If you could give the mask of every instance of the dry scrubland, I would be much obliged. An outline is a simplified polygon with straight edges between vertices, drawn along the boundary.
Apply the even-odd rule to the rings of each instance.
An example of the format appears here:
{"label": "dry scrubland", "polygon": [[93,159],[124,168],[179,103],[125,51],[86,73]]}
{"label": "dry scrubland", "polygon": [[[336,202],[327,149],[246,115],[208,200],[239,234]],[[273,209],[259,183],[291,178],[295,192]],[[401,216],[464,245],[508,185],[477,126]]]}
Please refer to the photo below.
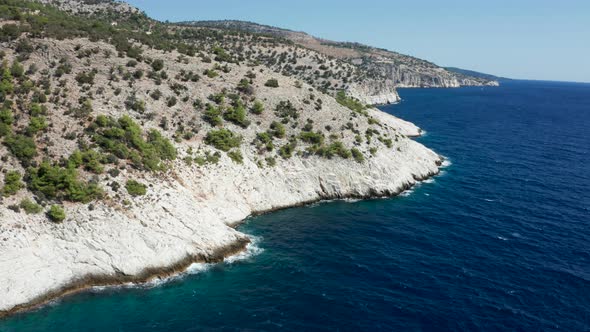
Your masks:
{"label": "dry scrubland", "polygon": [[420,135],[418,127],[365,105],[398,100],[393,83],[352,62],[278,37],[215,28],[167,25],[152,20],[128,5],[102,1],[42,1],[59,7],[43,6],[35,2],[0,0],[2,60],[0,71],[0,274],[0,313],[6,314],[88,286],[146,280],[154,276],[171,274],[196,261],[217,261],[244,248],[249,239],[230,226],[253,214],[330,198],[387,196],[395,194],[438,172],[440,156],[407,137]]}

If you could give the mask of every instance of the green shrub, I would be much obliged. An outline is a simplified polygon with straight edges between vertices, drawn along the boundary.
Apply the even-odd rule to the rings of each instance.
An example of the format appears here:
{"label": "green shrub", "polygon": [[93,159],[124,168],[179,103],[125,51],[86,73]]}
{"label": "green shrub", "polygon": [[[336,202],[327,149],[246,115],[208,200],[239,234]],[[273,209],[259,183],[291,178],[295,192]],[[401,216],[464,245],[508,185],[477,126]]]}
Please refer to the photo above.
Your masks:
{"label": "green shrub", "polygon": [[90,85],[94,84],[95,72],[96,71],[92,71],[88,72],[81,72],[77,74],[75,78],[78,83],[82,85],[83,84],[90,84]]}
{"label": "green shrub", "polygon": [[155,59],[151,64],[153,70],[157,72],[163,69],[164,65],[164,64],[163,60],[159,59]]}
{"label": "green shrub", "polygon": [[23,77],[25,72],[24,68],[19,62],[15,60],[12,65],[11,68],[11,73],[13,76],[14,77],[19,78]]}
{"label": "green shrub", "polygon": [[271,133],[267,132],[263,132],[261,133],[257,133],[257,136],[256,141],[260,143],[256,144],[259,145],[261,144],[264,145],[266,150],[268,151],[272,151],[274,149],[273,138]]}
{"label": "green shrub", "polygon": [[206,110],[203,115],[203,119],[207,122],[212,126],[218,126],[222,124],[221,111],[221,109],[210,104],[206,104]]}
{"label": "green shrub", "polygon": [[51,221],[59,223],[66,219],[66,215],[64,210],[62,206],[56,205],[52,205],[49,211],[48,212],[48,216]]}
{"label": "green shrub", "polygon": [[207,133],[205,140],[205,144],[211,145],[220,150],[228,152],[232,148],[236,148],[241,145],[242,137],[236,134],[229,130],[225,129],[218,130],[213,130]]}
{"label": "green shrub", "polygon": [[27,164],[37,155],[36,142],[31,138],[23,135],[17,134],[19,135],[12,135],[5,138],[4,143],[12,154],[24,164]]}
{"label": "green shrub", "polygon": [[339,91],[336,96],[336,98],[337,102],[346,107],[356,112],[364,113],[366,106],[361,103],[357,100],[353,98],[346,96],[345,92],[343,91]]}
{"label": "green shrub", "polygon": [[206,151],[204,155],[205,156],[198,156],[194,159],[196,163],[200,166],[202,166],[206,164],[216,164],[220,161],[221,155],[218,151],[213,154],[212,154],[208,151]]}
{"label": "green shrub", "polygon": [[172,107],[176,105],[177,103],[177,98],[175,96],[171,96],[169,97],[168,97],[166,101],[167,101],[167,105],[168,107]]}
{"label": "green shrub", "polygon": [[104,156],[98,152],[94,150],[88,150],[81,153],[81,159],[84,166],[85,170],[90,171],[94,173],[99,174],[103,173],[104,169],[103,165]]}
{"label": "green shrub", "polygon": [[250,82],[248,79],[244,78],[245,79],[241,79],[237,87],[237,90],[243,93],[248,95],[252,95],[254,93],[254,89],[250,83]]}
{"label": "green shrub", "polygon": [[77,172],[74,168],[66,168],[58,166],[54,166],[45,161],[40,164],[37,168],[29,168],[27,171],[27,180],[28,188],[33,192],[49,199],[64,199],[69,201],[87,203],[102,196],[102,191],[97,183],[86,183],[79,180]]}
{"label": "green shrub", "polygon": [[141,113],[145,112],[146,106],[145,101],[139,99],[134,95],[130,95],[125,102],[125,105],[128,109]]}
{"label": "green shrub", "polygon": [[229,107],[224,114],[224,118],[228,121],[229,121],[244,128],[246,128],[250,125],[250,121],[246,118],[246,110],[242,104],[238,103],[239,104],[234,107]]}
{"label": "green shrub", "polygon": [[128,180],[126,183],[125,187],[128,193],[133,196],[142,196],[146,194],[147,192],[147,186],[134,180]]}
{"label": "green shrub", "polygon": [[39,103],[32,103],[30,106],[29,110],[29,114],[33,117],[36,117],[41,115],[45,115],[47,114],[47,110],[46,106],[38,104]]}
{"label": "green shrub", "polygon": [[220,75],[214,70],[212,69],[208,69],[204,71],[203,74],[210,78],[214,78]]}
{"label": "green shrub", "polygon": [[48,126],[46,119],[42,116],[35,116],[30,118],[29,124],[26,130],[27,135],[30,136],[34,136],[39,132],[45,130]]}
{"label": "green shrub", "polygon": [[324,137],[323,133],[319,132],[313,133],[315,132],[308,131],[304,131],[300,133],[299,138],[304,142],[311,144],[323,144],[324,140],[325,137]]}
{"label": "green shrub", "polygon": [[24,210],[27,214],[38,214],[42,212],[43,208],[38,204],[34,202],[29,199],[25,198],[26,199],[21,200],[20,205],[19,203],[20,208]]}
{"label": "green shrub", "polygon": [[3,109],[1,110],[0,111],[0,138],[5,136],[9,136],[12,132],[12,128],[11,125],[13,124],[14,120],[14,116],[11,110],[9,109]]}
{"label": "green shrub", "polygon": [[267,166],[272,167],[276,166],[277,163],[275,158],[272,157],[268,157],[266,158]]}
{"label": "green shrub", "polygon": [[356,148],[352,148],[350,151],[354,160],[360,163],[364,162],[364,157],[362,153]]}
{"label": "green shrub", "polygon": [[378,120],[372,117],[368,118],[368,124],[371,125],[378,125],[381,123]]}
{"label": "green shrub", "polygon": [[285,159],[287,159],[291,158],[295,150],[297,145],[295,140],[292,140],[292,141],[284,145],[280,148],[278,152],[281,157]]}
{"label": "green shrub", "polygon": [[347,159],[352,156],[350,150],[346,149],[343,143],[339,141],[336,141],[327,146],[322,146],[317,149],[316,152],[317,155],[330,159],[335,156],[339,156],[342,158]]}
{"label": "green shrub", "polygon": [[285,119],[291,118],[296,119],[300,116],[297,110],[290,101],[282,101],[276,106],[275,110],[275,114],[279,117]]}
{"label": "green shrub", "polygon": [[160,132],[154,129],[150,130],[147,134],[147,139],[144,139],[144,134],[140,126],[136,123],[128,116],[124,116],[116,120],[111,117],[98,116],[94,123],[87,130],[94,131],[93,140],[104,150],[112,154],[121,159],[130,160],[135,167],[153,171],[158,171],[166,168],[164,161],[176,160],[177,152],[175,148],[169,140],[162,136]]}
{"label": "green shrub", "polygon": [[12,94],[14,91],[13,78],[9,68],[8,69],[8,64],[6,60],[4,60],[2,64],[2,66],[0,78],[0,100],[5,100],[6,96]]}
{"label": "green shrub", "polygon": [[153,91],[150,95],[151,98],[155,100],[159,100],[162,96],[162,92],[158,89],[157,89]]}
{"label": "green shrub", "polygon": [[379,139],[381,142],[385,144],[388,148],[392,148],[393,147],[393,143],[392,139],[387,139],[380,136]]}
{"label": "green shrub", "polygon": [[21,181],[21,174],[16,171],[8,171],[4,177],[4,185],[2,189],[2,195],[6,197],[16,194],[18,191],[24,187],[23,183]]}
{"label": "green shrub", "polygon": [[264,111],[264,106],[259,100],[255,101],[252,108],[251,107],[251,112],[257,115],[259,115],[263,113]]}
{"label": "green shrub", "polygon": [[227,153],[230,158],[236,163],[241,164],[243,163],[243,157],[240,151],[238,150],[232,150]]}
{"label": "green shrub", "polygon": [[14,121],[14,117],[13,113],[10,109],[6,108],[1,110],[0,111],[0,123],[3,123],[7,125],[12,125]]}
{"label": "green shrub", "polygon": [[221,62],[226,62],[231,63],[235,62],[235,61],[232,56],[227,53],[223,48],[219,47],[214,47],[213,49],[213,53],[216,55],[215,60]]}
{"label": "green shrub", "polygon": [[280,138],[284,138],[286,134],[286,131],[284,125],[278,122],[274,121],[273,121],[270,126],[270,133],[275,137]]}
{"label": "green shrub", "polygon": [[265,84],[265,86],[273,88],[278,88],[279,86],[278,80],[276,79],[269,79]]}

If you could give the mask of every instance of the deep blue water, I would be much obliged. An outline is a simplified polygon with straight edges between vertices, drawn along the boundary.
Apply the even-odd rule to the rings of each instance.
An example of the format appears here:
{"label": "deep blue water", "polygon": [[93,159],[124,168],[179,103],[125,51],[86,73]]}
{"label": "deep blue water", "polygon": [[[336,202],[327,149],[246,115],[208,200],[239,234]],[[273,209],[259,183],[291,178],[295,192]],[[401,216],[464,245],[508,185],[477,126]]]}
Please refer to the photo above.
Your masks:
{"label": "deep blue water", "polygon": [[407,196],[359,202],[334,202],[286,210],[250,219],[240,230],[258,237],[257,246],[263,251],[244,260],[210,267],[204,271],[149,288],[112,289],[78,294],[41,309],[0,321],[0,331],[89,331],[307,330],[376,331],[380,330],[443,331],[451,330],[590,331],[590,106],[590,85],[542,82],[509,82],[498,88],[412,89],[400,91],[404,101],[385,110],[416,123],[428,132],[419,140],[450,159],[452,163],[433,183],[423,183]]}

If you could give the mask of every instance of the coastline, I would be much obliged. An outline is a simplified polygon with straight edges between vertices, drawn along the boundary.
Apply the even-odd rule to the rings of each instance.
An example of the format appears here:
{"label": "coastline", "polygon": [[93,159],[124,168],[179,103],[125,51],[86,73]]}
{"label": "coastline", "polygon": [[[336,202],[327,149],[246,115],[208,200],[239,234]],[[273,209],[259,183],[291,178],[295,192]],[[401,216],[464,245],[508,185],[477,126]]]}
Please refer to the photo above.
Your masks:
{"label": "coastline", "polygon": [[180,274],[193,264],[198,263],[217,263],[221,262],[226,258],[238,254],[243,251],[250,242],[249,240],[239,240],[234,243],[224,248],[218,248],[213,256],[209,257],[188,257],[169,266],[146,268],[141,274],[128,276],[122,275],[90,275],[83,277],[67,286],[53,292],[41,295],[36,299],[28,303],[19,305],[8,311],[0,311],[0,319],[39,308],[55,300],[82,292],[94,287],[105,287],[118,286],[129,283],[138,284],[142,284],[155,279],[169,277]]}
{"label": "coastline", "polygon": [[[95,287],[114,287],[130,283],[139,285],[155,280],[175,276],[187,271],[190,266],[197,263],[221,263],[226,259],[244,252],[252,241],[248,238],[244,238],[235,241],[227,246],[216,249],[211,256],[188,256],[181,260],[167,266],[145,268],[139,275],[87,275],[62,288],[42,295],[28,303],[18,305],[7,311],[0,311],[0,319],[40,308],[55,300],[86,291]],[[232,229],[244,223],[247,218],[260,215],[267,214],[286,209],[310,205],[315,203],[332,200],[343,200],[348,199],[365,200],[395,197],[412,188],[419,182],[427,180],[440,174],[440,168],[437,172],[421,177],[414,178],[417,182],[405,186],[394,192],[382,195],[353,195],[334,197],[324,197],[292,205],[254,212],[245,218],[231,224]],[[441,168],[444,159],[441,155]]]}
{"label": "coastline", "polygon": [[180,273],[193,263],[216,262],[243,251],[249,241],[247,236],[233,229],[247,217],[331,199],[363,199],[396,196],[419,182],[438,174],[442,165],[442,157],[408,137],[417,135],[421,131],[415,125],[374,109],[372,113],[392,132],[403,133],[390,149],[384,149],[361,164],[353,160],[293,157],[272,168],[258,168],[250,151],[243,151],[248,157],[242,166],[224,157],[216,167],[188,167],[179,161],[171,171],[163,177],[142,179],[152,184],[150,192],[125,210],[98,202],[90,211],[86,206],[68,206],[68,220],[61,224],[46,223],[41,216],[29,216],[6,210],[0,211],[0,235],[7,240],[0,244],[0,279],[5,280],[0,306],[0,317],[36,308],[56,298],[79,292],[94,286],[113,286],[131,282],[139,283]]}

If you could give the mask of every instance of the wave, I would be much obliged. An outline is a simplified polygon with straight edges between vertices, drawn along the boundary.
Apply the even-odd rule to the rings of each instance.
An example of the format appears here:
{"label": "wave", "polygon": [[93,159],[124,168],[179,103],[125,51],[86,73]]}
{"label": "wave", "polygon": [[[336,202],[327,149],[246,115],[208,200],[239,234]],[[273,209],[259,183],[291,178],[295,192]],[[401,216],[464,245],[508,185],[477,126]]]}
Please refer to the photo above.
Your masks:
{"label": "wave", "polygon": [[[117,285],[99,286],[90,287],[89,291],[94,292],[101,292],[120,289],[149,289],[157,287],[170,282],[180,280],[188,276],[200,274],[209,270],[219,264],[233,264],[237,262],[246,260],[261,253],[265,250],[258,246],[262,238],[254,236],[249,236],[251,242],[246,246],[246,250],[234,255],[224,258],[223,263],[194,263],[187,267],[183,272],[167,277],[157,277],[143,283],[125,283]],[[58,298],[55,302],[56,303],[60,301]],[[48,304],[53,304],[53,301]]]}
{"label": "wave", "polygon": [[250,258],[258,255],[264,251],[264,249],[258,246],[262,239],[261,237],[249,236],[251,242],[247,245],[245,250],[235,255],[230,256],[225,258],[224,261],[225,264],[232,264],[241,261],[246,260]]}
{"label": "wave", "polygon": [[451,160],[448,158],[443,156],[444,160],[442,163],[441,168],[447,168],[451,166],[452,164]]}
{"label": "wave", "polygon": [[404,191],[399,194],[399,196],[406,197],[410,196],[414,191],[414,189],[408,189]]}

